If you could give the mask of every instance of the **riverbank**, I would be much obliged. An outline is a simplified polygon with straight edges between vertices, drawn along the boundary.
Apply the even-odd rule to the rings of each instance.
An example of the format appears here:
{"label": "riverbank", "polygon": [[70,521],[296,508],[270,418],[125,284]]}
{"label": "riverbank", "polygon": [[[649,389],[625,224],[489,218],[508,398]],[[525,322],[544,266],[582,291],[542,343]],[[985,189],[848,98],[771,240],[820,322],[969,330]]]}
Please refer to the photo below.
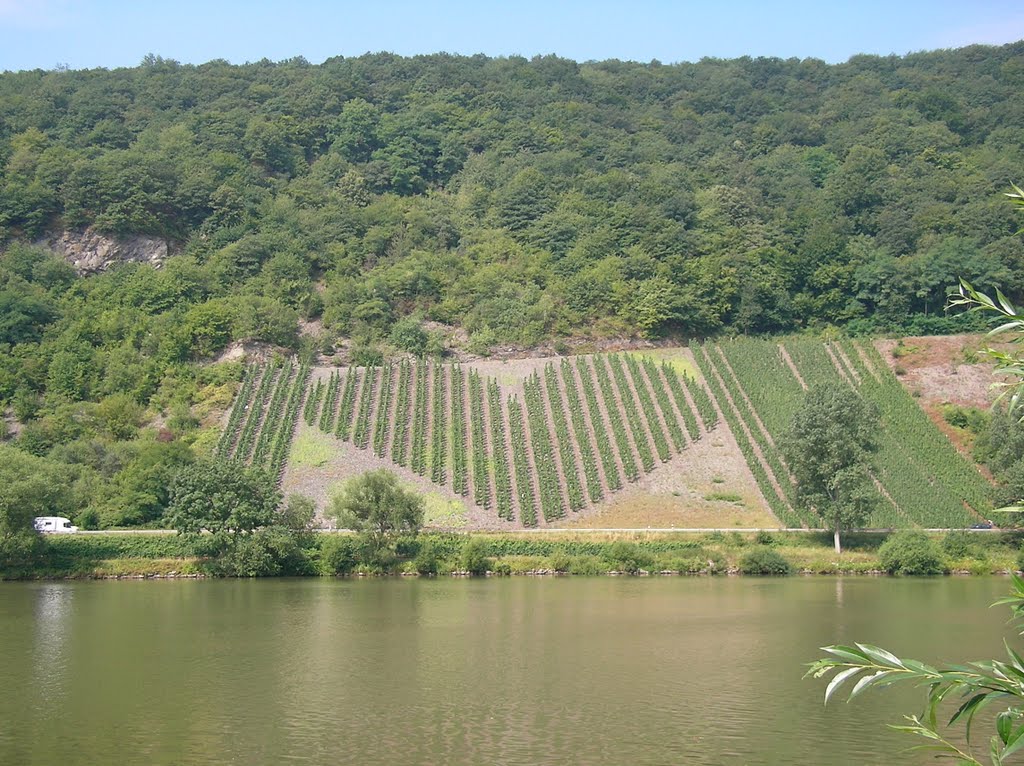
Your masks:
{"label": "riverbank", "polygon": [[[706,532],[629,531],[600,533],[558,532],[541,536],[524,533],[427,534],[399,539],[387,555],[362,553],[356,537],[343,533],[311,535],[303,542],[299,564],[275,574],[319,576],[341,574],[358,576],[435,574],[441,576],[489,572],[495,575],[705,575],[773,573],[812,574],[882,574],[886,571],[878,551],[890,534],[882,532],[846,534],[843,553],[835,554],[829,534],[812,532]],[[49,537],[33,563],[0,571],[0,579],[144,579],[193,578],[225,575],[215,559],[199,554],[193,541],[176,535],[83,534]],[[940,569],[950,574],[1004,574],[1018,570],[1022,532],[964,532],[927,534],[941,555]],[[758,563],[767,560],[785,568],[761,570]]]}

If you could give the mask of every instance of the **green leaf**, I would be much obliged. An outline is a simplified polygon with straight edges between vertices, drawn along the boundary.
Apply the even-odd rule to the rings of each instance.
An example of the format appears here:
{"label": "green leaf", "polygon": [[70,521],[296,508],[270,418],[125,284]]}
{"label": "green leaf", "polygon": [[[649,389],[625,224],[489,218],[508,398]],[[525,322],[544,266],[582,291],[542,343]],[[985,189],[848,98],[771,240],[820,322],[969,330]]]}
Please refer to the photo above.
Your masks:
{"label": "green leaf", "polygon": [[821,649],[842,659],[852,663],[863,664],[871,661],[866,654],[854,647],[842,645],[835,645],[821,648]]}
{"label": "green leaf", "polygon": [[1013,754],[1024,748],[1024,725],[1015,731],[1011,736],[1008,745],[1003,751],[1001,755],[1002,760],[1004,760]]}
{"label": "green leaf", "polygon": [[859,643],[855,645],[873,660],[879,664],[900,668],[906,668],[901,660],[890,652],[875,646]]}
{"label": "green leaf", "polygon": [[996,732],[1003,744],[1007,744],[1008,743],[1012,728],[1012,719],[1007,712],[1004,711],[997,716],[996,723]]}
{"label": "green leaf", "polygon": [[835,690],[839,688],[846,680],[861,672],[865,668],[857,667],[853,667],[842,671],[835,676],[827,686],[825,694],[825,704],[827,704]]}
{"label": "green leaf", "polygon": [[867,688],[877,685],[886,678],[894,675],[894,671],[882,670],[870,675],[866,675],[860,679],[858,681],[851,692],[847,702],[851,701]]}
{"label": "green leaf", "polygon": [[998,300],[1003,310],[1007,315],[1012,316],[1018,314],[1014,307],[1004,295],[998,287],[995,291]]}
{"label": "green leaf", "polygon": [[988,693],[978,693],[960,706],[951,718],[948,725],[953,726],[961,717],[973,715],[976,708],[980,706],[982,702],[986,699]]}

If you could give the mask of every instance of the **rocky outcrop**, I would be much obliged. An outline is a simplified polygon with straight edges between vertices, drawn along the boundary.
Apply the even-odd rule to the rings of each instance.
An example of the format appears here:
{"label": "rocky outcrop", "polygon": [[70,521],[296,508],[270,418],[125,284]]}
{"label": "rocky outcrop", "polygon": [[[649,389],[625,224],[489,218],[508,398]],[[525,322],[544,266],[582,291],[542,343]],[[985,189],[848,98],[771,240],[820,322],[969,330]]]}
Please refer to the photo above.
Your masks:
{"label": "rocky outcrop", "polygon": [[138,235],[126,237],[114,237],[101,234],[90,228],[83,231],[66,231],[43,238],[39,243],[55,252],[73,266],[78,273],[83,275],[101,272],[121,263],[147,263],[159,269],[170,253],[167,241],[159,238]]}

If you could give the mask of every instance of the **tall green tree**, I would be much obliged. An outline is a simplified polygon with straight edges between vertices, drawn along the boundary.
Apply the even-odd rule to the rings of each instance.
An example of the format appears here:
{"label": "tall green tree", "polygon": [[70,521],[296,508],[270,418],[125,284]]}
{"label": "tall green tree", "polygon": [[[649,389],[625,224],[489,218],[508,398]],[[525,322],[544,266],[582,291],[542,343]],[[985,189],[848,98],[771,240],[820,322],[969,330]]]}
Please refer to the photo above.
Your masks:
{"label": "tall green tree", "polygon": [[354,530],[365,536],[375,551],[379,551],[389,546],[395,536],[402,534],[415,534],[423,524],[424,504],[422,497],[403,488],[395,474],[385,468],[367,472],[349,482],[341,494],[334,497],[331,508],[339,526]]}
{"label": "tall green tree", "polygon": [[833,534],[836,553],[841,553],[841,532],[862,525],[871,513],[876,495],[872,492],[871,469],[872,454],[877,450],[878,413],[874,406],[860,397],[851,388],[819,385],[809,389],[802,407],[795,415],[791,429],[783,441],[783,451],[797,487],[796,500],[799,505],[818,514]]}
{"label": "tall green tree", "polygon": [[34,529],[33,522],[35,516],[70,514],[70,478],[63,467],[49,460],[31,455],[9,446],[0,445],[0,567],[19,565],[27,560],[38,547],[39,537]]}
{"label": "tall green tree", "polygon": [[265,526],[272,524],[281,498],[273,478],[257,469],[250,469],[231,461],[217,459],[199,461],[182,469],[172,484],[166,521],[182,535],[197,536],[205,532],[212,534],[214,544],[220,552],[227,548],[234,548],[242,538]]}

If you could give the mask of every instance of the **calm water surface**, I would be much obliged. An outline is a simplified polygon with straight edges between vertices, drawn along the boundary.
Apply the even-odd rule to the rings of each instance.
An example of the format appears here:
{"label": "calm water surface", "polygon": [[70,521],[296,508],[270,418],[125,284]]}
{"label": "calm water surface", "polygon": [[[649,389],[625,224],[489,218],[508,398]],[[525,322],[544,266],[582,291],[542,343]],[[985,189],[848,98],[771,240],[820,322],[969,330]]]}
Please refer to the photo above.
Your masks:
{"label": "calm water surface", "polygon": [[880,764],[928,762],[901,752],[913,740],[883,728],[919,708],[913,692],[869,694],[851,705],[822,706],[823,683],[800,678],[821,645],[858,639],[931,661],[976,659],[1000,654],[1007,612],[987,605],[1008,590],[1008,581],[996,578],[914,580],[812,578],[738,578],[415,580],[340,581],[334,580],[0,583],[0,764],[562,764]]}

